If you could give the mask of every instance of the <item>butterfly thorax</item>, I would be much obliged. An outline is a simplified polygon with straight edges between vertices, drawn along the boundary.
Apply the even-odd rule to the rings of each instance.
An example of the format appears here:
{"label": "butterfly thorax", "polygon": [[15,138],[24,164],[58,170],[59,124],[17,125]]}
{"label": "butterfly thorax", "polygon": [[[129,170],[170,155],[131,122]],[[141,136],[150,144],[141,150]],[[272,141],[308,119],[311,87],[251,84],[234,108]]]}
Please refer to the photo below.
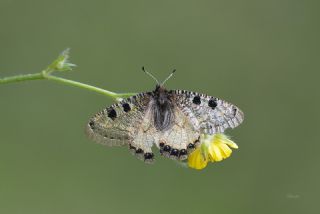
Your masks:
{"label": "butterfly thorax", "polygon": [[153,97],[151,101],[150,102],[150,107],[149,105],[152,114],[153,120],[154,125],[157,130],[162,131],[170,129],[172,127],[175,115],[174,114],[174,105],[168,92],[163,86],[157,85],[155,90],[153,92]]}

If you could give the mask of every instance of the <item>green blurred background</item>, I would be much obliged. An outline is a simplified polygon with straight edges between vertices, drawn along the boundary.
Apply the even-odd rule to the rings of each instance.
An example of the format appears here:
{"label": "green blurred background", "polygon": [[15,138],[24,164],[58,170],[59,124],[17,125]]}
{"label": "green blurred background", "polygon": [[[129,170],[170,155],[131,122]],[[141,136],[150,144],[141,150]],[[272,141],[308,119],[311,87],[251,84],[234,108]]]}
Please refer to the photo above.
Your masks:
{"label": "green blurred background", "polygon": [[63,50],[68,47],[72,49],[71,61],[79,66],[74,71],[58,75],[118,92],[136,92],[152,90],[156,84],[140,70],[142,65],[161,79],[165,78],[173,68],[177,69],[176,75],[165,84],[169,89],[185,89],[205,93],[227,100],[239,106],[245,113],[245,122],[234,130],[228,131],[240,148],[229,159],[217,164],[210,164],[203,172],[181,167],[170,160],[158,156],[155,165],[146,165],[130,154],[126,148],[108,148],[94,143],[85,137],[84,128],[88,118],[112,102],[109,98],[92,92],[47,81],[39,81],[0,85],[0,213],[48,214],[59,213],[74,214],[101,213],[260,213],[320,213],[319,202],[320,159],[319,152],[319,74],[320,24],[319,1],[279,0],[263,1],[259,0],[175,1],[101,1],[42,0],[34,1],[0,0],[0,77],[36,72],[44,68]]}

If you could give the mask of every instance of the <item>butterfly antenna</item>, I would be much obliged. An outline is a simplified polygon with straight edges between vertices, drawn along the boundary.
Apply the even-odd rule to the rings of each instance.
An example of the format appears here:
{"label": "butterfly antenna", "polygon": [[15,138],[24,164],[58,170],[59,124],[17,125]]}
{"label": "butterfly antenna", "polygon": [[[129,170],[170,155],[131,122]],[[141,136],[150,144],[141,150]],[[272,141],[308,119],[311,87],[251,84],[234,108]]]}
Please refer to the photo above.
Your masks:
{"label": "butterfly antenna", "polygon": [[163,84],[172,77],[176,70],[175,68],[171,73],[161,84],[161,85],[165,85]]}
{"label": "butterfly antenna", "polygon": [[152,74],[145,70],[144,65],[142,68],[143,72],[144,72],[148,75],[153,79],[155,80],[158,85],[160,85],[159,82]]}

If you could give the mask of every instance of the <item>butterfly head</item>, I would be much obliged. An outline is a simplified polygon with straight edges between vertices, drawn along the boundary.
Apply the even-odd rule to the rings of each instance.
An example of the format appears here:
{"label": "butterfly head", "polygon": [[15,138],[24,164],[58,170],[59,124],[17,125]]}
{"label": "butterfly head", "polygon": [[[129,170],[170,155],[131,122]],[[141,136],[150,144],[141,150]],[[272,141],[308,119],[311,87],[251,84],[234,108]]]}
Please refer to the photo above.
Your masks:
{"label": "butterfly head", "polygon": [[161,85],[157,84],[156,87],[155,91],[154,89],[154,96],[156,101],[157,99],[157,103],[161,106],[169,105],[168,104],[169,101],[168,96],[168,92],[163,85]]}

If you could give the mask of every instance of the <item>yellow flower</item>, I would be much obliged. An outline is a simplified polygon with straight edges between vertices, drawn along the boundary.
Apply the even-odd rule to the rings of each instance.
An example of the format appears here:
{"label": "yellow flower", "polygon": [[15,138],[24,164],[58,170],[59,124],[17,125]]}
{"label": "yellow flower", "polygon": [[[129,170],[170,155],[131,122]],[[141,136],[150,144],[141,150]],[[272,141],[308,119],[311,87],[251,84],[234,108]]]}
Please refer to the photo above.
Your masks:
{"label": "yellow flower", "polygon": [[232,151],[229,147],[236,149],[238,148],[237,144],[235,143],[231,140],[225,135],[221,133],[217,134],[209,135],[208,134],[204,135],[201,135],[200,140],[200,146],[188,156],[188,166],[191,168],[198,169],[198,170],[202,169],[206,167],[209,161],[214,162],[220,161],[227,158],[231,155]]}

